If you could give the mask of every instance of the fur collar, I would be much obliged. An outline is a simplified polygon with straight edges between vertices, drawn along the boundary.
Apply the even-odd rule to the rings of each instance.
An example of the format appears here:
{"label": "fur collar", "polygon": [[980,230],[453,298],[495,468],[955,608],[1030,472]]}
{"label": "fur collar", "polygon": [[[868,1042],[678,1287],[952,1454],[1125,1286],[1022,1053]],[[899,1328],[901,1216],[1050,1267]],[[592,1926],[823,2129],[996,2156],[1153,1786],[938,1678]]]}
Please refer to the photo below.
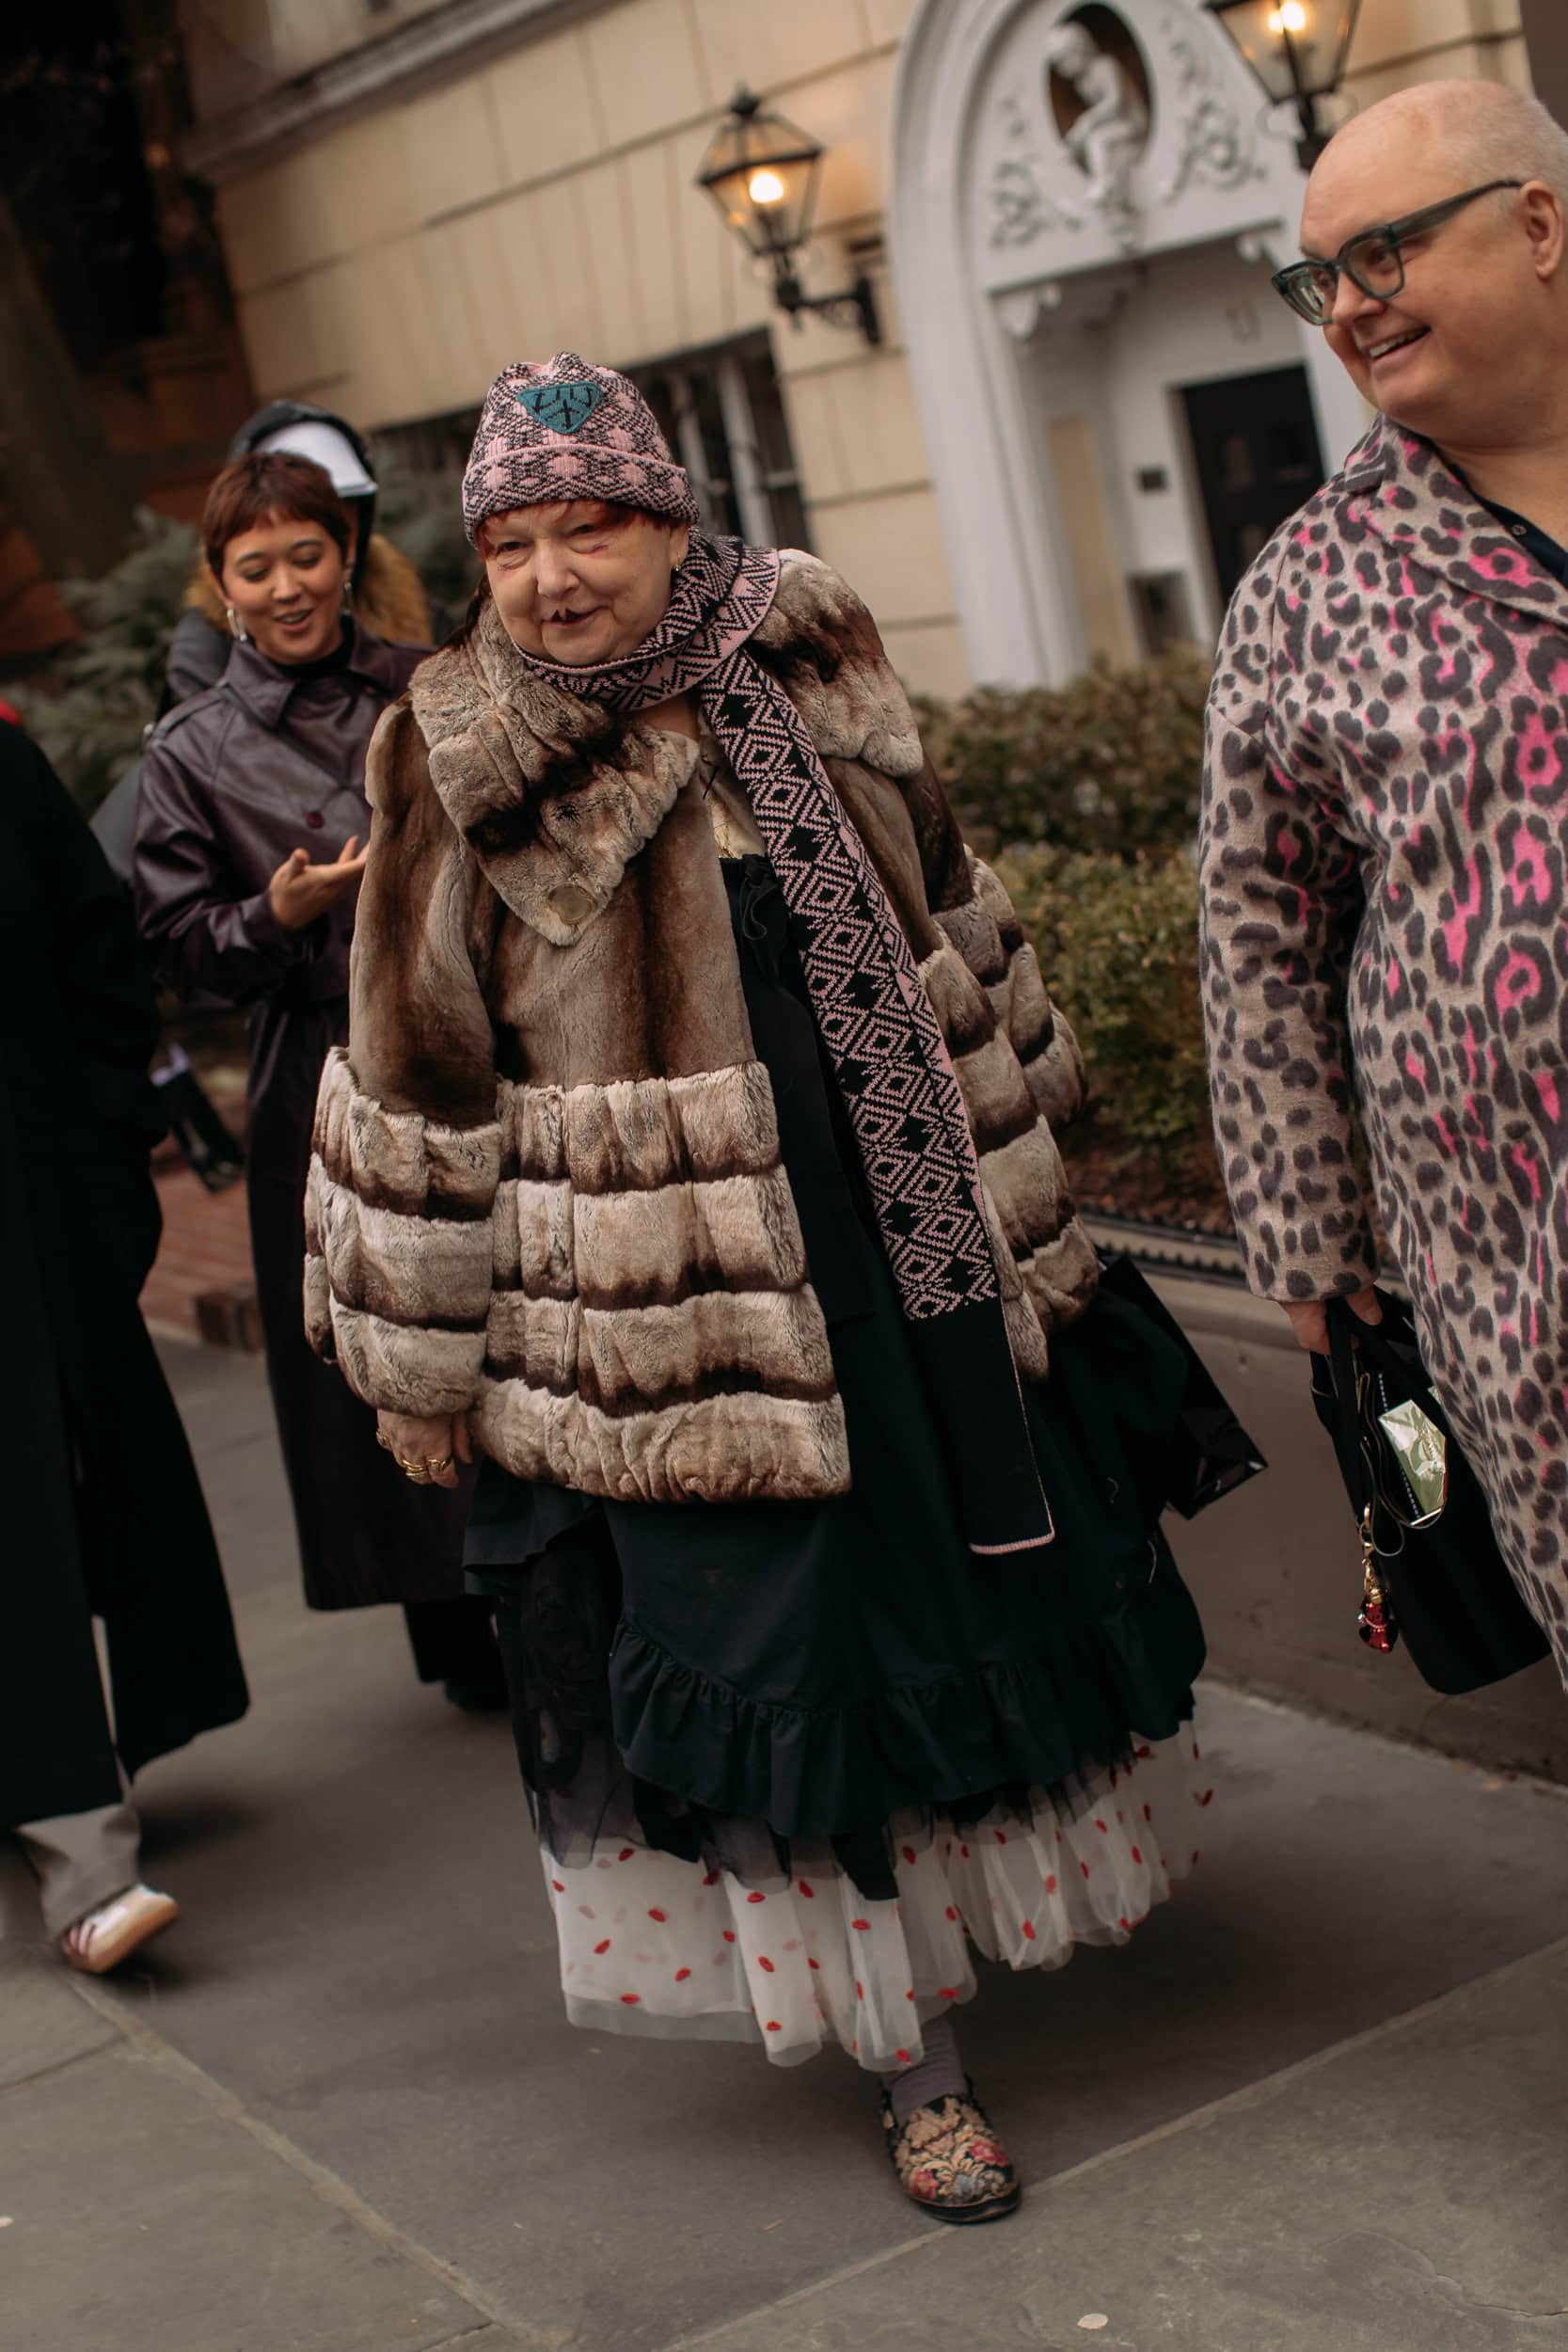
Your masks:
{"label": "fur collar", "polygon": [[[514,913],[558,946],[570,946],[609,903],[629,862],[655,834],[692,773],[697,744],[610,712],[543,679],[520,660],[487,598],[464,634],[421,664],[409,688],[415,718],[427,745],[432,781],[451,820],[473,849],[492,885]],[[830,567],[802,553],[786,552],[773,606],[751,641],[751,651],[785,687],[824,759],[852,759],[899,778],[918,772],[923,758],[914,723],[866,609]]]}

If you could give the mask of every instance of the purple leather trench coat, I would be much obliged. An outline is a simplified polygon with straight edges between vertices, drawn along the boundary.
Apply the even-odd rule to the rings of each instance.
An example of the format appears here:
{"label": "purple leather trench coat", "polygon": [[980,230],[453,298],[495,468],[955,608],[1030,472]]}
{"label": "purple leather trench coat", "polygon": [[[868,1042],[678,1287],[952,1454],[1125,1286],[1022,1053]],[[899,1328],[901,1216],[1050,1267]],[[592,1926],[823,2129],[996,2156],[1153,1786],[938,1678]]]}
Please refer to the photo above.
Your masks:
{"label": "purple leather trench coat", "polygon": [[462,1595],[461,1543],[468,1493],[410,1486],[375,1441],[375,1417],[308,1347],[303,1329],[304,1200],[318,1076],[329,1046],[346,1041],[353,903],[345,900],[305,930],[284,931],[270,912],[269,879],[296,845],[319,861],[338,855],[352,834],[366,842],[372,815],[361,787],[367,749],[379,715],[403,691],[425,649],[384,644],[351,622],[346,663],[293,670],[264,659],[250,643],[236,644],[220,682],[171,712],[151,735],[143,765],[136,838],[135,892],[139,921],[161,979],[180,993],[215,996],[248,1011],[251,1055],[246,1120],[250,1234],[268,1375],[295,1516],[307,1600],[317,1609],[452,1599]]}

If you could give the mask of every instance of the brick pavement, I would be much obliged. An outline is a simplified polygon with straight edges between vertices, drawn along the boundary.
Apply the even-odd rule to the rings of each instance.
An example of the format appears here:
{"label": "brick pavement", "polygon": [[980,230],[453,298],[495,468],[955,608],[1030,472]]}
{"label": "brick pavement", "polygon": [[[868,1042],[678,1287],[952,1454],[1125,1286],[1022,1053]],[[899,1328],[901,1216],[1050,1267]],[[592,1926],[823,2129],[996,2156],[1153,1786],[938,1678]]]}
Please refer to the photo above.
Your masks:
{"label": "brick pavement", "polygon": [[239,1182],[217,1193],[209,1193],[182,1159],[161,1157],[154,1170],[164,1216],[164,1233],[158,1258],[141,1295],[142,1311],[150,1327],[188,1338],[195,1333],[224,1343],[256,1347],[260,1343],[256,1323],[245,1184]]}

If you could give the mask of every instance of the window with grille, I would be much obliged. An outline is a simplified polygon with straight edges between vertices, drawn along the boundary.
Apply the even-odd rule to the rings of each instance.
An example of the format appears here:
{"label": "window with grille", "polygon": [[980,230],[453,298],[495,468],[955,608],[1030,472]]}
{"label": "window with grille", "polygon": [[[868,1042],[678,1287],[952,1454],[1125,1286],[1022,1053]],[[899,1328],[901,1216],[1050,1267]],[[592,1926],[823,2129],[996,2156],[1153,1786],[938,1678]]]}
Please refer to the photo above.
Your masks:
{"label": "window with grille", "polygon": [[768,337],[762,333],[721,348],[679,357],[630,373],[648,400],[675,455],[689,472],[705,529],[718,535],[738,535],[762,546],[808,547],[798,472]]}

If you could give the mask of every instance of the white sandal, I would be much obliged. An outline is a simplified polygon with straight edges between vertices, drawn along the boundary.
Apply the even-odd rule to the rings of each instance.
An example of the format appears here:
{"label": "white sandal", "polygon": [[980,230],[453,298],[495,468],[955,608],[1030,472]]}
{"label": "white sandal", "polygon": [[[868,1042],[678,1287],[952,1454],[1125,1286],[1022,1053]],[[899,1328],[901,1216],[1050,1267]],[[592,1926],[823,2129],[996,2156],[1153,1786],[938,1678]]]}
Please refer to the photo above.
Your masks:
{"label": "white sandal", "polygon": [[61,1951],[68,1963],[84,1972],[101,1976],[122,1963],[150,1939],[179,1918],[179,1906],[173,1898],[138,1883],[82,1916],[62,1935]]}

